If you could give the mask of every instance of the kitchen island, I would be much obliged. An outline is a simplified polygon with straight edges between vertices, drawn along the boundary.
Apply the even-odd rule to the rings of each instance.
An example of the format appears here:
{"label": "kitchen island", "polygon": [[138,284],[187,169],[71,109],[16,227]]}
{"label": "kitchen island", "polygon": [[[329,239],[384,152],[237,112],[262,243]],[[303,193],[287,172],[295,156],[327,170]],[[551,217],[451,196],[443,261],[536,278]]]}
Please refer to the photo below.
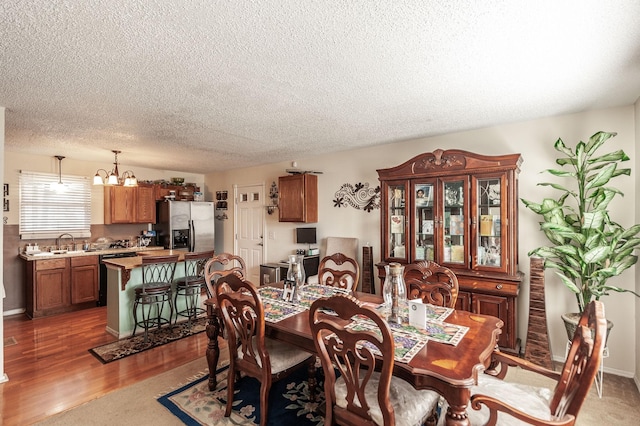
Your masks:
{"label": "kitchen island", "polygon": [[[138,256],[122,258],[106,259],[102,261],[107,267],[107,332],[119,338],[129,337],[132,333],[134,327],[133,310],[133,304],[135,297],[134,288],[142,283],[142,257],[146,255],[163,256],[179,254],[179,262],[176,267],[174,278],[184,277],[184,267],[183,265],[185,250],[164,250],[143,251],[137,252]],[[178,306],[174,306],[174,311],[185,309],[184,302],[181,297],[178,301]],[[168,317],[169,311],[162,312],[164,317]]]}

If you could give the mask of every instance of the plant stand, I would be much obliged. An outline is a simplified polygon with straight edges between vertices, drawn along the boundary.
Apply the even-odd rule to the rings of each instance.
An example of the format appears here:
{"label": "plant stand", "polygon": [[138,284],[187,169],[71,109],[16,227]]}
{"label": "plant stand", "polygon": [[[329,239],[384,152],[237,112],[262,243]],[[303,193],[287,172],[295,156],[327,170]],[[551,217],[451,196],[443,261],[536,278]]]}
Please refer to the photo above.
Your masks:
{"label": "plant stand", "polygon": [[[599,370],[595,378],[596,391],[597,391],[599,398],[602,398],[603,388],[603,377],[604,379],[603,371],[604,359],[609,357],[609,353],[608,346],[604,347]],[[567,341],[566,349],[565,354],[565,359],[567,356],[571,345],[571,341]]]}

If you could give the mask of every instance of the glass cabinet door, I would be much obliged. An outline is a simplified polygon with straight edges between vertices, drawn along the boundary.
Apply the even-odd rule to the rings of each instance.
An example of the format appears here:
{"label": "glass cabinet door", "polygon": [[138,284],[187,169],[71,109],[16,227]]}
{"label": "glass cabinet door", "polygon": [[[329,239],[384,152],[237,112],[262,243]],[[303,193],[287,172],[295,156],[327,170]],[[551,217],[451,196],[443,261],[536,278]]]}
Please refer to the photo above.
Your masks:
{"label": "glass cabinet door", "polygon": [[387,187],[386,193],[388,210],[386,227],[388,236],[385,251],[389,255],[385,257],[406,261],[407,255],[407,210],[407,182],[397,183],[390,182]]}
{"label": "glass cabinet door", "polygon": [[435,244],[435,219],[434,184],[429,182],[422,183],[414,183],[412,189],[414,197],[415,223],[414,221],[414,248],[413,252],[414,260],[435,260],[435,254],[434,250]]}
{"label": "glass cabinet door", "polygon": [[477,266],[492,269],[502,269],[504,265],[502,263],[503,242],[502,234],[504,199],[504,184],[501,177],[478,178],[476,181],[477,201],[477,213],[476,234],[477,232],[476,262]]}
{"label": "glass cabinet door", "polygon": [[442,190],[442,223],[443,237],[442,241],[443,247],[441,258],[443,263],[462,265],[468,264],[467,250],[466,209],[467,198],[466,188],[468,187],[466,178],[461,180],[447,180],[443,181]]}

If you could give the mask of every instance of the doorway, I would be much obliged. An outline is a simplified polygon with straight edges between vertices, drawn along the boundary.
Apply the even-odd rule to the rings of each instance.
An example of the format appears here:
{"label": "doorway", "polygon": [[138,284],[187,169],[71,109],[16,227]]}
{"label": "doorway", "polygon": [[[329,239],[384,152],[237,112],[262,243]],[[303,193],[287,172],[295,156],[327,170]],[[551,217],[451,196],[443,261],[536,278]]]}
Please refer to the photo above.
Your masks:
{"label": "doorway", "polygon": [[235,253],[240,256],[245,260],[247,271],[247,279],[256,285],[260,284],[260,266],[263,262],[264,256],[264,241],[263,237],[265,214],[264,192],[265,188],[263,183],[259,185],[241,186],[234,186],[235,197],[236,201],[235,216]]}

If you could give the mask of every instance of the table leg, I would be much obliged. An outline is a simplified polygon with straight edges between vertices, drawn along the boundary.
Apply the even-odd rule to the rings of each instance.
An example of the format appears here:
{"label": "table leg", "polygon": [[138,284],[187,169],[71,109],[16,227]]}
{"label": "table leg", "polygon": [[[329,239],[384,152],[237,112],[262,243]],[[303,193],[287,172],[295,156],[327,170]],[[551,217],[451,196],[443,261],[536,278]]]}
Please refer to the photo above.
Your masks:
{"label": "table leg", "polygon": [[219,352],[218,337],[220,334],[220,322],[216,306],[212,304],[207,304],[207,316],[208,320],[206,328],[206,333],[209,340],[206,351],[206,355],[209,371],[209,375],[208,386],[211,391],[215,390],[217,383],[216,374],[219,357]]}
{"label": "table leg", "polygon": [[470,389],[460,389],[454,394],[450,394],[449,397],[447,411],[445,420],[447,426],[469,426],[470,424],[467,413],[468,403],[470,400]]}

